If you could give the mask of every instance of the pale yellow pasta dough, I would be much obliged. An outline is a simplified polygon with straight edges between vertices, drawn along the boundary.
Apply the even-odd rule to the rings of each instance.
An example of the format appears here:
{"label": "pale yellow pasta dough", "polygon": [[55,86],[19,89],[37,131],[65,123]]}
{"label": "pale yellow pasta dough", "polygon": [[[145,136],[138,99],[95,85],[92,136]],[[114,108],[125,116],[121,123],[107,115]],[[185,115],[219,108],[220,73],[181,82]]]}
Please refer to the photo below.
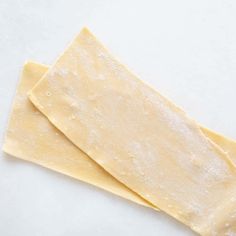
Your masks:
{"label": "pale yellow pasta dough", "polygon": [[40,111],[77,146],[117,179],[151,203],[190,227],[195,231],[203,235],[228,235],[236,233],[236,196],[236,168],[223,150],[204,135],[197,123],[192,120],[179,108],[141,81],[121,64],[115,60],[88,30],[84,29],[43,77],[30,93],[30,98]]}
{"label": "pale yellow pasta dough", "polygon": [[202,126],[203,127],[200,127],[204,134],[214,142],[221,147],[224,151],[228,153],[228,155],[234,164],[235,166],[236,164],[236,141],[226,137],[221,134],[215,132],[209,129]]}
{"label": "pale yellow pasta dough", "polygon": [[[142,205],[155,208],[154,207],[115,179],[91,159],[74,145],[58,130],[30,103],[26,97],[28,91],[43,75],[47,71],[48,67],[33,62],[29,62],[24,66],[12,109],[3,148],[5,152],[22,159],[27,160],[78,179],[89,183],[125,198]],[[201,128],[206,135],[213,140],[225,150],[229,153],[231,159],[235,162],[236,152],[236,145],[235,141],[229,139],[208,129],[201,127]],[[88,175],[83,175],[85,170]],[[59,149],[62,145],[63,150]],[[29,141],[33,138],[34,141]]]}
{"label": "pale yellow pasta dough", "polygon": [[46,71],[48,67],[30,62],[24,66],[22,74],[17,90],[4,142],[3,150],[7,153],[22,159],[36,163],[43,166],[99,187],[127,199],[145,206],[153,207],[143,199],[119,182],[68,140],[64,135],[49,122],[47,118],[38,111],[28,99],[27,94],[29,90],[30,90]]}

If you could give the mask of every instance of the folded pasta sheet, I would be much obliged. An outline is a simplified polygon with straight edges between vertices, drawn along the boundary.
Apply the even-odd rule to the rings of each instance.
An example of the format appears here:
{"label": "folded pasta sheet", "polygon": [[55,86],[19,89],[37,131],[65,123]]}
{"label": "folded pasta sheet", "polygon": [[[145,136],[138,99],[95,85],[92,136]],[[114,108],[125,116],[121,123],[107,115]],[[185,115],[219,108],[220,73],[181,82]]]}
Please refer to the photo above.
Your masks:
{"label": "folded pasta sheet", "polygon": [[30,93],[30,98],[39,110],[77,146],[117,179],[151,203],[203,235],[226,235],[236,231],[235,217],[236,213],[235,203],[236,185],[236,169],[224,151],[204,135],[198,125],[181,110],[153,89],[141,81],[122,65],[114,59],[88,30],[84,29],[43,77]]}
{"label": "folded pasta sheet", "polygon": [[3,147],[3,150],[7,153],[22,159],[27,160],[83,181],[89,183],[142,205],[153,207],[153,206],[123,185],[92,160],[83,152],[69,141],[59,130],[54,127],[42,113],[38,111],[28,99],[27,94],[28,92],[47,70],[46,66],[41,65],[30,62],[24,66],[21,79],[19,83],[10,118]]}

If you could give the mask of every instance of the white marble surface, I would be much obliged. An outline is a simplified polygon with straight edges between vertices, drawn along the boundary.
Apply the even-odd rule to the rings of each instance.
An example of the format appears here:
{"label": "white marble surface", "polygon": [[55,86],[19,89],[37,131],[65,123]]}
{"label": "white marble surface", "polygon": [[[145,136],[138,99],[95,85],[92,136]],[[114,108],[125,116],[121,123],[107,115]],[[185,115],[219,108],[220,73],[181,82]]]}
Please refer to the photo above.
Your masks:
{"label": "white marble surface", "polygon": [[[79,31],[85,25],[89,27],[121,61],[142,78],[151,84],[177,104],[185,109],[190,115],[203,124],[236,139],[236,113],[235,108],[236,92],[236,2],[232,0],[176,0],[159,1],[155,0],[120,0],[115,1],[107,0],[37,0],[0,0],[0,137],[2,142],[8,116],[18,79],[21,67],[26,60],[30,59],[47,64],[53,63],[55,59],[64,49],[67,44]],[[194,235],[191,231],[164,214],[155,212],[112,195],[96,188],[40,167],[0,153],[0,236],[91,236],[95,235],[100,236],[112,235],[163,236]]]}

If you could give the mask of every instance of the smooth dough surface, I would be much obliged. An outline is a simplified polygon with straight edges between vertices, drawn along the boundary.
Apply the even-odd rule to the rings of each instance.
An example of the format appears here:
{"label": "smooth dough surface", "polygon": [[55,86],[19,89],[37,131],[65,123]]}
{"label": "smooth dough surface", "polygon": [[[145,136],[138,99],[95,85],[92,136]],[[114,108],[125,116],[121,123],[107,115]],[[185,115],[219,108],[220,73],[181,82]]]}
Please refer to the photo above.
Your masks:
{"label": "smooth dough surface", "polygon": [[223,150],[204,135],[198,125],[179,108],[141,81],[121,64],[115,60],[88,30],[84,29],[43,77],[30,93],[30,99],[48,118],[55,125],[75,144],[112,175],[131,189],[165,212],[189,226],[195,231],[203,235],[228,235],[236,232],[236,224],[235,220],[236,210],[234,206],[236,201],[236,168]]}
{"label": "smooth dough surface", "polygon": [[30,90],[48,69],[46,66],[41,65],[31,62],[29,62],[24,66],[22,74],[14,101],[4,142],[3,149],[6,153],[25,160],[30,161],[48,168],[54,170],[96,186],[139,204],[151,207],[154,207],[140,197],[114,178],[83,152],[68,140],[59,130],[54,127],[42,113],[37,110],[29,100],[27,96],[28,91]]}
{"label": "smooth dough surface", "polygon": [[[3,148],[5,152],[22,159],[27,160],[78,179],[89,183],[137,203],[146,206],[154,208],[153,206],[131,191],[118,181],[117,181],[109,174],[94,162],[87,158],[85,154],[74,145],[41,114],[28,100],[26,96],[27,93],[46,72],[48,67],[33,62],[29,62],[24,66],[12,109]],[[229,139],[206,128],[202,127],[201,128],[205,134],[219,145],[227,152],[229,153],[231,159],[235,162],[236,152],[236,145],[235,141]],[[87,171],[87,175],[84,175],[83,171]],[[62,145],[63,151],[59,149]]]}

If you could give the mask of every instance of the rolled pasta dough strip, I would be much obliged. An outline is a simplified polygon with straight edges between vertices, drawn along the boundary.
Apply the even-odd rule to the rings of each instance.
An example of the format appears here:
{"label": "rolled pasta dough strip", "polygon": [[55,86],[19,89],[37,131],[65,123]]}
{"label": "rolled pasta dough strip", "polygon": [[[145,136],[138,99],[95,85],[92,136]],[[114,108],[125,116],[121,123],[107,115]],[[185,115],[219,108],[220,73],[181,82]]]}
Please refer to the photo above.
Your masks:
{"label": "rolled pasta dough strip", "polygon": [[75,144],[117,179],[162,210],[189,226],[195,231],[203,235],[224,235],[232,232],[236,233],[236,223],[233,217],[236,213],[235,203],[236,185],[236,172],[235,168],[225,152],[203,135],[198,125],[181,110],[157,92],[138,79],[122,65],[113,58],[88,30],[84,29],[43,77],[30,93],[30,99],[49,119],[58,128]]}
{"label": "rolled pasta dough strip", "polygon": [[[32,87],[43,75],[49,69],[46,66],[32,62],[29,62],[24,66],[21,79],[19,83],[7,130],[3,148],[6,153],[17,157],[40,165],[75,178],[89,183],[139,204],[149,207],[153,207],[152,205],[127,188],[125,186],[115,179],[91,159],[88,159],[86,154],[76,147],[58,130],[30,103],[26,97],[27,93]],[[219,145],[227,152],[229,153],[231,159],[235,162],[236,152],[236,146],[235,141],[229,139],[206,128],[202,127],[201,128],[205,134]],[[60,147],[64,149],[61,151]],[[85,171],[87,174],[83,175]]]}
{"label": "rolled pasta dough strip", "polygon": [[[91,184],[142,205],[150,207],[154,207],[114,178],[83,152],[69,141],[59,130],[54,127],[42,113],[38,111],[28,99],[27,94],[28,92],[42,76],[46,72],[48,67],[30,62],[24,66],[21,78],[17,90],[4,142],[3,149],[6,153],[28,161],[30,161],[53,170],[57,171],[77,179]],[[50,96],[49,92],[46,96]]]}
{"label": "rolled pasta dough strip", "polygon": [[204,134],[210,139],[222,148],[228,155],[234,164],[235,166],[236,164],[236,141],[224,136],[224,135],[217,133],[216,132],[209,129],[205,127],[201,126],[200,127],[201,129]]}

